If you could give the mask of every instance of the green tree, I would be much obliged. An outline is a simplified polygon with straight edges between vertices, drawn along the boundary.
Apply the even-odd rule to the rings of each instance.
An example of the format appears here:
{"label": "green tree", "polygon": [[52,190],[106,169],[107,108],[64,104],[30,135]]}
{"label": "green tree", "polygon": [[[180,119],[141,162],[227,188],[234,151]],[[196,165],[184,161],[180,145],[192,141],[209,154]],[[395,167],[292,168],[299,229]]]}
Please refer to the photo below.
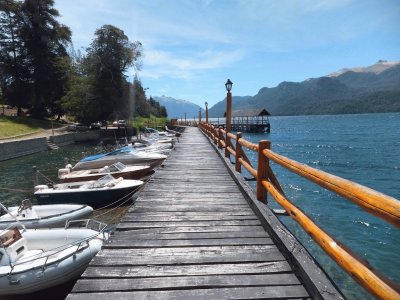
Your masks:
{"label": "green tree", "polygon": [[67,72],[68,76],[65,95],[60,100],[55,103],[60,106],[62,112],[66,112],[77,120],[83,122],[87,115],[91,113],[87,111],[88,103],[88,95],[90,95],[90,89],[92,85],[92,78],[88,76],[85,66],[85,58],[78,49],[77,53],[72,46],[71,48],[71,52],[69,53],[70,61],[69,67]]}
{"label": "green tree", "polygon": [[166,107],[165,106],[161,106],[160,108],[160,112],[159,117],[164,117],[166,118],[168,116]]}
{"label": "green tree", "polygon": [[22,13],[20,2],[13,0],[4,0],[0,2],[0,85],[4,98],[7,103],[18,107],[18,115],[20,115],[23,107],[28,107],[31,93],[32,83],[30,79],[30,71],[28,67],[29,60],[27,50],[21,37],[21,31],[24,23],[24,17]]}
{"label": "green tree", "polygon": [[149,117],[151,113],[151,107],[149,103],[146,99],[145,91],[139,79],[135,76],[133,84],[134,96],[135,101],[134,116],[136,117],[138,116]]}
{"label": "green tree", "polygon": [[41,117],[45,116],[47,112],[47,107],[51,112],[55,109],[56,101],[60,99],[64,92],[63,91],[67,82],[66,65],[68,53],[66,49],[71,40],[71,32],[68,27],[60,24],[56,19],[59,15],[58,11],[54,8],[54,0],[25,0],[21,8],[24,18],[23,25],[21,29],[20,35],[25,44],[29,61],[29,67],[31,71],[31,77],[33,84],[33,93],[31,114],[36,117]]}
{"label": "green tree", "polygon": [[85,62],[87,73],[92,85],[87,96],[87,111],[91,113],[85,117],[86,122],[110,119],[111,116],[117,116],[122,113],[127,106],[128,98],[125,92],[128,87],[124,73],[132,66],[139,68],[138,61],[142,54],[142,46],[140,42],[130,42],[122,30],[111,25],[105,25],[95,31],[95,37],[87,51],[87,55]]}

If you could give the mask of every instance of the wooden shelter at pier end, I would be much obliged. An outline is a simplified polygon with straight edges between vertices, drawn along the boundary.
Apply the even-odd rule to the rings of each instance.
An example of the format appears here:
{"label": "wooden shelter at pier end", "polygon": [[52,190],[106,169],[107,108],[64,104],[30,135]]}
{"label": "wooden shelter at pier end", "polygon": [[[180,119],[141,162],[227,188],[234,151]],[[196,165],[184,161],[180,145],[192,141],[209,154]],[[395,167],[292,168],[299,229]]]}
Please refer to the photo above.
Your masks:
{"label": "wooden shelter at pier end", "polygon": [[[249,132],[258,133],[265,132],[270,133],[270,125],[268,117],[271,114],[265,109],[250,109],[238,110],[232,111],[231,118],[231,130],[238,132]],[[223,116],[226,117],[226,112]]]}

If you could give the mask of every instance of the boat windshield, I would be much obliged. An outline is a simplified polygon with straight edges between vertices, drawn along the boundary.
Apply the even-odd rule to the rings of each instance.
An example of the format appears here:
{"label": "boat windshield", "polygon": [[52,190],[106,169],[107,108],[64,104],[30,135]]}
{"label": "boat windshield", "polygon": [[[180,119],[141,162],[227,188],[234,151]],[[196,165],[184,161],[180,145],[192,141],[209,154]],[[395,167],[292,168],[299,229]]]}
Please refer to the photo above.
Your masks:
{"label": "boat windshield", "polygon": [[137,152],[137,150],[132,147],[128,146],[125,146],[105,154],[105,156],[112,156],[122,154],[128,154]]}
{"label": "boat windshield", "polygon": [[100,178],[93,183],[90,188],[98,188],[106,186],[109,183],[115,180],[115,179],[112,175],[108,174]]}
{"label": "boat windshield", "polygon": [[138,152],[137,151],[134,147],[129,146],[125,146],[107,153],[99,154],[94,155],[83,158],[80,162],[91,161],[99,159],[107,156],[122,155],[128,155],[134,153]]}
{"label": "boat windshield", "polygon": [[123,171],[126,167],[123,163],[119,162],[118,162],[114,164],[109,167],[111,172]]}
{"label": "boat windshield", "polygon": [[126,167],[123,163],[118,162],[110,166],[106,166],[100,169],[99,172],[100,173],[105,174],[113,172],[119,172],[123,171]]}

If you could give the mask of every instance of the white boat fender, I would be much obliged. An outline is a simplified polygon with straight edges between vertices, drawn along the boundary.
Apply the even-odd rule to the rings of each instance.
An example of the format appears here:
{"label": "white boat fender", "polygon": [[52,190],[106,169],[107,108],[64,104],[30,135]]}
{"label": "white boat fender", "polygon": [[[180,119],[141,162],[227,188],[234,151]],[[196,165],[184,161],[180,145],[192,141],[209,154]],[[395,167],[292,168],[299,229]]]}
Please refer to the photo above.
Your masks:
{"label": "white boat fender", "polygon": [[46,185],[38,185],[34,187],[34,191],[36,192],[44,189],[48,189],[49,187]]}

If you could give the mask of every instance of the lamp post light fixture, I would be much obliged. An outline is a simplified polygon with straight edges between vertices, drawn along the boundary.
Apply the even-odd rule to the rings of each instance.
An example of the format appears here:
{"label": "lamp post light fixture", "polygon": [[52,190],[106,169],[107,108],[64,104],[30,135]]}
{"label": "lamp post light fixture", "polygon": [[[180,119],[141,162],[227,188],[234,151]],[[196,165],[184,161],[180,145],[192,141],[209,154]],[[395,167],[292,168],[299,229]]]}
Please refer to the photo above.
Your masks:
{"label": "lamp post light fixture", "polygon": [[233,83],[232,83],[230,79],[229,78],[225,84],[225,86],[227,91],[226,104],[227,102],[226,109],[226,133],[226,137],[225,146],[226,144],[225,151],[225,157],[229,157],[230,156],[230,152],[228,151],[228,147],[230,147],[230,138],[228,137],[228,133],[231,132],[231,118],[232,102],[232,98],[231,91]]}
{"label": "lamp post light fixture", "polygon": [[228,93],[231,91],[233,83],[230,81],[230,80],[229,78],[225,84],[226,89]]}
{"label": "lamp post light fixture", "polygon": [[206,120],[206,124],[208,124],[208,103],[206,100],[205,105]]}

